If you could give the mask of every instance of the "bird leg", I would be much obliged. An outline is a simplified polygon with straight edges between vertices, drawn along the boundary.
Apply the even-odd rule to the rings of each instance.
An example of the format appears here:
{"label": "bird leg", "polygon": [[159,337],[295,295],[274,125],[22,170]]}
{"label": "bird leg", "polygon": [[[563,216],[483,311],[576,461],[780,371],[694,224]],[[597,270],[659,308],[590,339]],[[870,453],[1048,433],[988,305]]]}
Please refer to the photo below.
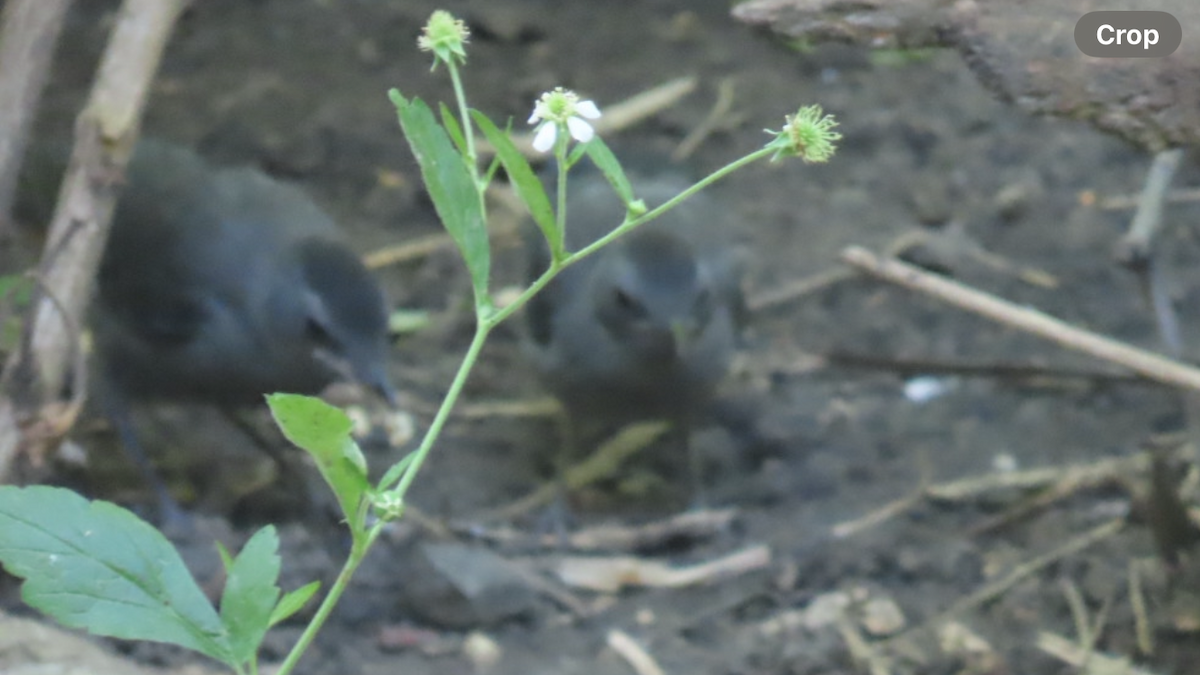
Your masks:
{"label": "bird leg", "polygon": [[165,483],[152,464],[137,435],[128,403],[124,398],[114,394],[109,387],[101,398],[105,414],[113,424],[119,440],[127,455],[134,463],[147,485],[151,487],[156,499],[157,518],[162,531],[169,536],[185,534],[194,530],[195,524],[190,514],[186,512],[170,493]]}

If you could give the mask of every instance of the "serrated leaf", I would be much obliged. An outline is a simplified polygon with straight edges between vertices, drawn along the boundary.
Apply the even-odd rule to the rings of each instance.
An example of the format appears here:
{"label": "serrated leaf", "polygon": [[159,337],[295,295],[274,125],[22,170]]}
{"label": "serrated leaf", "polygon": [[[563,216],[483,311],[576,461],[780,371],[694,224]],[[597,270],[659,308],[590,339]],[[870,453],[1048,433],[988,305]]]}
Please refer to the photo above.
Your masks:
{"label": "serrated leaf", "polygon": [[279,539],[274,527],[266,526],[258,531],[243,547],[228,569],[228,574],[220,605],[220,617],[229,634],[235,658],[242,664],[250,662],[255,656],[270,623],[270,619],[281,591],[277,585],[281,564],[278,553]]}
{"label": "serrated leaf", "polygon": [[529,163],[516,147],[506,133],[501,130],[480,111],[471,110],[472,118],[496,151],[496,156],[503,165],[518,196],[527,208],[549,244],[551,251],[561,251],[563,233],[558,229],[552,206],[542,183],[535,174]]}
{"label": "serrated leaf", "polygon": [[68,627],[84,629],[94,634],[125,639],[167,642],[198,651],[232,666],[236,665],[230,640],[214,608],[192,578],[179,555],[162,534],[127,510],[103,501],[90,502],[70,490],[44,486],[24,487],[4,486],[0,488],[0,561],[11,574],[23,578],[22,593],[23,600]]}
{"label": "serrated leaf", "polygon": [[482,203],[470,171],[444,129],[437,124],[429,107],[419,99],[407,100],[393,89],[389,94],[397,109],[399,120],[406,138],[419,165],[426,186],[440,219],[459,249],[468,267],[477,303],[486,299],[490,272],[490,251]]}
{"label": "serrated leaf", "polygon": [[319,581],[313,581],[284,595],[280,600],[271,615],[269,625],[273,626],[295,614],[312,598],[319,589],[321,585]]}
{"label": "serrated leaf", "polygon": [[353,523],[360,504],[368,488],[366,462],[361,450],[351,436],[352,422],[343,411],[316,398],[292,394],[273,394],[267,397],[267,401],[276,422],[288,440],[313,455],[322,476],[334,492],[348,522]]}
{"label": "serrated leaf", "polygon": [[633,189],[620,164],[616,157],[598,135],[590,141],[582,145],[594,164],[600,169],[623,203],[627,208],[634,200]]}

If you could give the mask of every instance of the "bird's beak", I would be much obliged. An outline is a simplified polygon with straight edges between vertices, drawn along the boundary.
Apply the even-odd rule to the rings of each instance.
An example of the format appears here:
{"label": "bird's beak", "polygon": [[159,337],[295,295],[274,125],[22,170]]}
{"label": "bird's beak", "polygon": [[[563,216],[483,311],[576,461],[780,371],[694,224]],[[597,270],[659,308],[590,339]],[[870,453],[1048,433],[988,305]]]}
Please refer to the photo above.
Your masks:
{"label": "bird's beak", "polygon": [[391,383],[385,365],[380,363],[363,364],[354,359],[350,359],[336,355],[324,349],[316,349],[313,354],[318,360],[324,363],[343,380],[357,383],[366,387],[385,401],[390,407],[395,408],[398,401],[397,392]]}
{"label": "bird's beak", "polygon": [[390,381],[385,368],[381,367],[372,368],[370,372],[362,374],[358,379],[362,384],[366,386],[386,402],[390,408],[395,408],[398,403],[398,395],[396,390]]}

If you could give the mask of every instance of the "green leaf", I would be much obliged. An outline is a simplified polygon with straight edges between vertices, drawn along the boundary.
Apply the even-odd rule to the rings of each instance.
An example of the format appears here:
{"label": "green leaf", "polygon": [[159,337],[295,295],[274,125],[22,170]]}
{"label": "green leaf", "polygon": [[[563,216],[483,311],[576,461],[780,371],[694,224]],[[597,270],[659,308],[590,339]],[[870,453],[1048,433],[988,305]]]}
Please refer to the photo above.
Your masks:
{"label": "green leaf", "polygon": [[273,394],[267,397],[267,401],[276,422],[288,440],[308,452],[313,456],[324,479],[334,491],[347,522],[354,525],[359,506],[368,490],[366,462],[361,450],[351,436],[352,422],[344,412],[316,398],[292,394]]}
{"label": "green leaf", "polygon": [[273,626],[295,614],[312,598],[319,589],[321,585],[319,581],[314,581],[284,595],[280,600],[271,615],[269,625]]}
{"label": "green leaf", "polygon": [[588,155],[596,166],[600,169],[623,203],[627,208],[634,200],[633,189],[620,164],[616,157],[597,135],[590,141],[583,145]]}
{"label": "green leaf", "polygon": [[225,545],[221,541],[216,541],[215,544],[217,551],[222,563],[222,568],[227,575],[233,563],[233,557],[229,552]]}
{"label": "green leaf", "polygon": [[388,470],[378,484],[380,491],[391,489],[400,479],[417,456],[415,451],[405,456],[390,468]]}
{"label": "green leaf", "polygon": [[70,628],[82,628],[96,635],[171,643],[194,650],[236,667],[230,639],[214,608],[192,578],[178,553],[161,533],[120,506],[101,501],[89,502],[70,490],[44,486],[22,487],[0,486],[0,561],[11,574],[23,578],[22,599]]}
{"label": "green leaf", "polygon": [[398,111],[398,117],[406,138],[420,167],[424,181],[440,219],[463,255],[471,277],[477,305],[486,299],[490,270],[490,251],[481,198],[462,155],[456,150],[446,131],[437,124],[429,107],[419,99],[406,100],[394,88],[389,94]]}
{"label": "green leaf", "polygon": [[228,569],[228,575],[220,605],[220,617],[231,637],[231,645],[236,659],[242,664],[250,662],[255,656],[270,624],[270,619],[281,591],[277,585],[281,564],[278,553],[279,539],[273,525],[259,530],[243,547]]}
{"label": "green leaf", "polygon": [[567,157],[566,166],[568,171],[576,165],[583,157],[586,153],[588,144],[584,143],[585,144],[575,144],[571,150]]}
{"label": "green leaf", "polygon": [[439,110],[443,125],[461,156],[466,157],[468,153],[465,137],[457,119],[451,110],[445,103],[440,103]]}
{"label": "green leaf", "polygon": [[507,134],[501,130],[481,112],[472,109],[471,114],[474,120],[495,150],[517,194],[531,214],[534,220],[543,233],[552,251],[561,251],[563,234],[559,231],[550,201],[541,182],[537,177],[526,159],[515,146]]}

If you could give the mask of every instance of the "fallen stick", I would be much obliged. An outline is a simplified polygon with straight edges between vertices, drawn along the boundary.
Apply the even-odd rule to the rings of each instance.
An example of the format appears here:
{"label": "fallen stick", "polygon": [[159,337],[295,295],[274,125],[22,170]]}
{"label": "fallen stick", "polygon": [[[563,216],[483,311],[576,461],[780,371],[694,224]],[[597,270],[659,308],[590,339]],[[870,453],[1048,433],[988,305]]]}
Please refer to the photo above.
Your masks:
{"label": "fallen stick", "polygon": [[1049,632],[1040,632],[1035,643],[1038,649],[1072,666],[1082,669],[1082,673],[1118,673],[1122,675],[1154,675],[1153,671],[1136,667],[1128,657],[1112,656],[1084,649],[1066,638]]}
{"label": "fallen stick", "polygon": [[1181,388],[1200,391],[1200,370],[1157,354],[1068,324],[1043,312],[1023,307],[899,261],[880,257],[860,247],[849,247],[842,252],[841,259],[854,267],[877,277],[936,298],[1004,324],[1046,338],[1063,346],[1128,368],[1151,379]]}
{"label": "fallen stick", "polygon": [[766,568],[770,564],[772,556],[769,547],[759,544],[707,561],[681,566],[674,566],[661,560],[631,556],[589,557],[565,557],[556,564],[554,572],[561,582],[572,588],[581,588],[603,593],[612,593],[628,587],[679,588],[709,583]]}
{"label": "fallen stick", "polygon": [[609,632],[606,639],[607,645],[625,660],[637,675],[665,675],[665,672],[649,652],[630,636],[622,631],[614,629]]}

